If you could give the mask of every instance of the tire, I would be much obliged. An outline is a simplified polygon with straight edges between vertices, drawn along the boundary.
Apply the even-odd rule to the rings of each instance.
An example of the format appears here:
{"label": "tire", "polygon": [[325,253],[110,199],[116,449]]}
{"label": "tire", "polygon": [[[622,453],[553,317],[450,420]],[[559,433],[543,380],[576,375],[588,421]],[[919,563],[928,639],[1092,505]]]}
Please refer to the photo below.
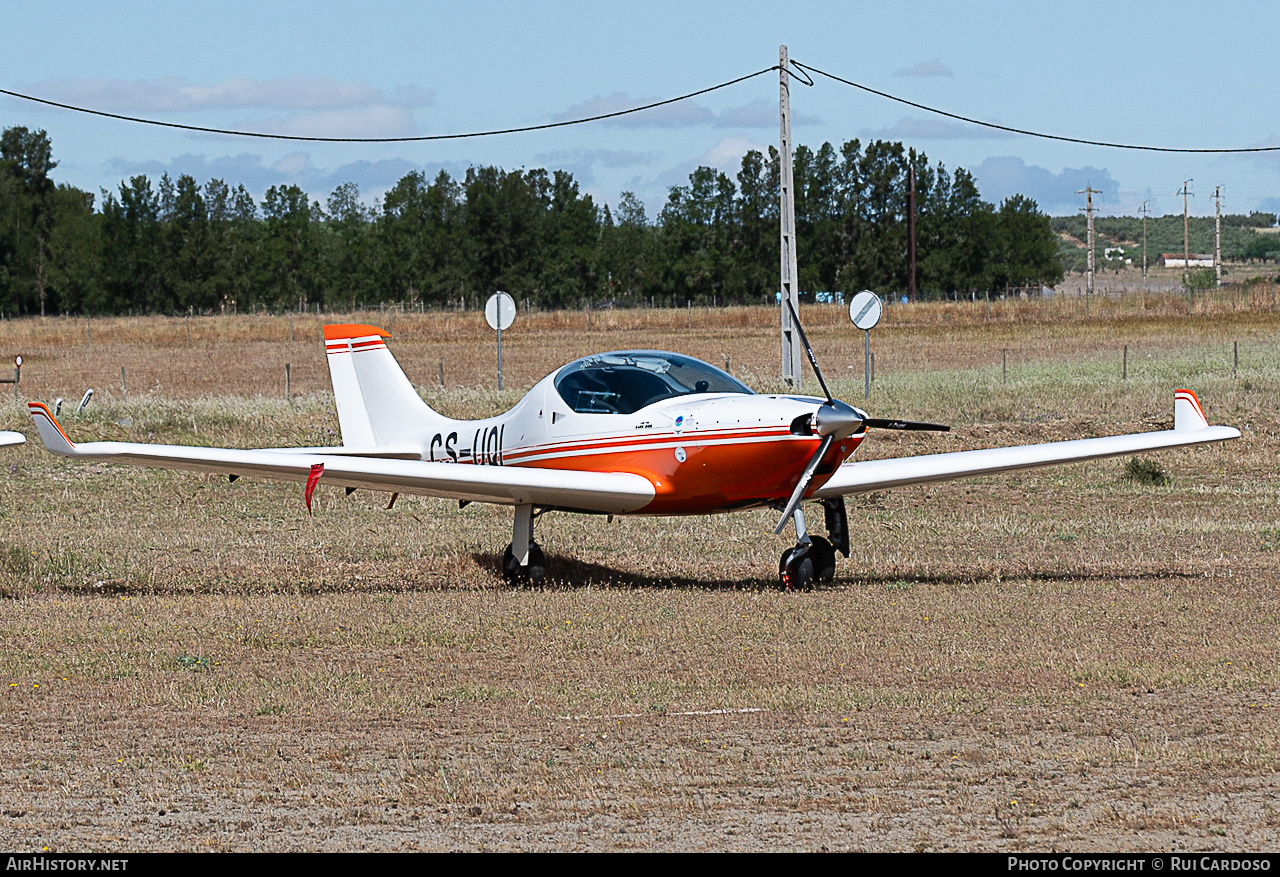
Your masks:
{"label": "tire", "polygon": [[506,547],[502,561],[502,576],[505,581],[513,583],[521,583],[525,582],[540,583],[545,579],[546,572],[544,551],[535,543],[530,543],[528,550],[528,565],[522,568],[514,556],[511,544]]}
{"label": "tire", "polygon": [[831,582],[834,578],[836,566],[836,552],[829,540],[821,536],[812,536],[811,540],[810,555],[813,559],[815,578],[818,582]]}
{"label": "tire", "polygon": [[779,570],[781,587],[785,590],[803,590],[811,587],[814,580],[814,563],[810,551],[799,552],[793,548],[785,552],[781,557]]}

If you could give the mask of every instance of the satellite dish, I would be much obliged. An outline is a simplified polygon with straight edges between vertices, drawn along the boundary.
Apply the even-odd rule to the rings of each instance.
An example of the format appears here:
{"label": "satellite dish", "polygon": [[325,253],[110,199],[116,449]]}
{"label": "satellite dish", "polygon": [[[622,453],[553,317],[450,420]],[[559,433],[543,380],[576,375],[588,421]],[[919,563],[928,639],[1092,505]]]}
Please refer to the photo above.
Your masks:
{"label": "satellite dish", "polygon": [[881,316],[883,308],[883,303],[875,293],[868,290],[864,290],[856,294],[850,303],[849,312],[850,318],[857,328],[868,331],[877,324]]}
{"label": "satellite dish", "polygon": [[511,296],[505,292],[500,291],[493,294],[488,300],[485,307],[485,316],[489,326],[493,329],[500,332],[509,328],[514,321],[517,311],[515,303]]}

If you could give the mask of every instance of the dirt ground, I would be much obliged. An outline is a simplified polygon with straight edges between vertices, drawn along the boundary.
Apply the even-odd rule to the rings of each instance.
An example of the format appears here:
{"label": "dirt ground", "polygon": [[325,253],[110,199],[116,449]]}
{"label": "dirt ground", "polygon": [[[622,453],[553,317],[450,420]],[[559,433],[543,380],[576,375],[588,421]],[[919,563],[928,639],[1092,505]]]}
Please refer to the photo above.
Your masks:
{"label": "dirt ground", "polygon": [[[878,411],[955,424],[948,436],[877,436],[867,455],[897,455],[1160,428],[1171,419],[1174,385],[1197,388],[1212,421],[1240,426],[1241,441],[1153,455],[1173,483],[1163,486],[1126,481],[1121,460],[851,498],[855,548],[831,585],[792,594],[775,589],[776,557],[786,545],[768,512],[700,519],[599,519],[549,515],[538,527],[557,579],[543,588],[509,589],[495,575],[509,524],[505,511],[422,499],[320,492],[310,519],[294,487],[59,461],[29,443],[0,457],[0,731],[0,847],[26,851],[568,850],[761,851],[1280,851],[1280,598],[1280,519],[1275,461],[1280,450],[1280,319],[1231,315],[1177,329],[1127,318],[1106,330],[1035,323],[910,334],[882,345]],[[294,401],[268,401],[230,379],[264,348],[260,339],[148,348],[101,333],[90,350],[0,324],[0,354],[18,342],[28,351],[23,397],[77,399],[91,380],[100,393],[81,418],[63,417],[71,437],[219,444],[314,443],[336,424],[320,389],[294,383]],[[730,325],[667,338],[657,330],[631,346],[663,346],[762,370]],[[491,363],[450,358],[452,403],[478,409],[511,400],[476,389]],[[420,384],[441,358],[425,337],[402,342]],[[288,350],[295,380],[309,381],[324,359],[299,342]],[[949,396],[910,365],[919,358],[943,364]],[[1123,342],[1138,352],[1126,383],[1109,360]],[[861,372],[851,370],[836,392],[861,404]],[[104,388],[130,361],[130,400]],[[1222,358],[1233,338],[1245,338],[1243,367]],[[0,426],[35,434],[16,407]],[[556,363],[513,365],[519,379]],[[1019,351],[1003,378],[1000,351]],[[546,359],[573,352],[547,341]]]}

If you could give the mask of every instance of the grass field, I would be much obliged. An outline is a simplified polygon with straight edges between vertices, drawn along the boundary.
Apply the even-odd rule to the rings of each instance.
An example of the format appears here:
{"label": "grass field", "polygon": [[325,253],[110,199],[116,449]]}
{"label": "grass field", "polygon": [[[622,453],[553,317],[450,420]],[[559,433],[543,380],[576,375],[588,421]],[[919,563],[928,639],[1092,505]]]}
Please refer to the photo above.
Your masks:
{"label": "grass field", "polygon": [[[1123,459],[872,495],[849,501],[856,549],[830,586],[790,595],[774,589],[778,556],[790,540],[772,535],[772,512],[689,519],[602,519],[550,514],[538,526],[557,579],[543,588],[510,589],[496,574],[510,527],[508,510],[430,500],[318,489],[315,517],[307,517],[299,487],[61,461],[29,443],[0,456],[0,678],[6,746],[0,756],[0,846],[18,850],[1133,850],[1280,850],[1280,605],[1279,318],[1261,298],[1201,300],[1187,317],[1177,296],[1110,311],[1061,301],[893,307],[872,337],[877,379],[863,403],[862,339],[839,308],[806,308],[806,326],[836,394],[879,415],[950,422],[952,434],[873,435],[859,455],[892,456],[1161,428],[1171,422],[1175,387],[1196,389],[1212,421],[1242,428],[1239,442],[1150,455],[1170,484],[1126,480]],[[254,446],[337,442],[317,317],[193,318],[0,322],[0,359],[24,355],[20,400],[65,398],[63,422],[72,438]],[[431,403],[454,417],[497,413],[557,364],[592,351],[624,347],[673,348],[730,368],[758,389],[778,389],[776,311],[695,309],[522,315],[503,339],[505,391],[496,391],[494,340],[479,314],[356,314],[341,319],[390,325],[392,349]],[[2,384],[0,428],[35,432]],[[97,393],[82,415],[68,416],[88,386]]]}

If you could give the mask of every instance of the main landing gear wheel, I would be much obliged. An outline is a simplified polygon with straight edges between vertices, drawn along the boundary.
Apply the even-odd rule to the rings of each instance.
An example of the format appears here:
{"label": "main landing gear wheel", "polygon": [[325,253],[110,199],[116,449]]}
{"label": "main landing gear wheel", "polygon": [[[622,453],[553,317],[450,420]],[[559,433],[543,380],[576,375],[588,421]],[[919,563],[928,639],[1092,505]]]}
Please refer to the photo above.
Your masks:
{"label": "main landing gear wheel", "polygon": [[511,544],[507,546],[504,552],[502,564],[502,574],[505,581],[512,582],[522,582],[539,583],[545,579],[545,559],[544,554],[540,546],[530,543],[528,551],[528,563],[526,567],[521,567],[514,556]]}
{"label": "main landing gear wheel", "polygon": [[829,540],[821,536],[812,536],[809,552],[813,562],[815,579],[822,583],[830,582],[834,579],[836,564],[836,551]]}
{"label": "main landing gear wheel", "polygon": [[784,551],[780,561],[779,572],[781,585],[786,590],[803,590],[811,587],[815,578],[815,572],[814,559],[811,551],[801,546]]}

